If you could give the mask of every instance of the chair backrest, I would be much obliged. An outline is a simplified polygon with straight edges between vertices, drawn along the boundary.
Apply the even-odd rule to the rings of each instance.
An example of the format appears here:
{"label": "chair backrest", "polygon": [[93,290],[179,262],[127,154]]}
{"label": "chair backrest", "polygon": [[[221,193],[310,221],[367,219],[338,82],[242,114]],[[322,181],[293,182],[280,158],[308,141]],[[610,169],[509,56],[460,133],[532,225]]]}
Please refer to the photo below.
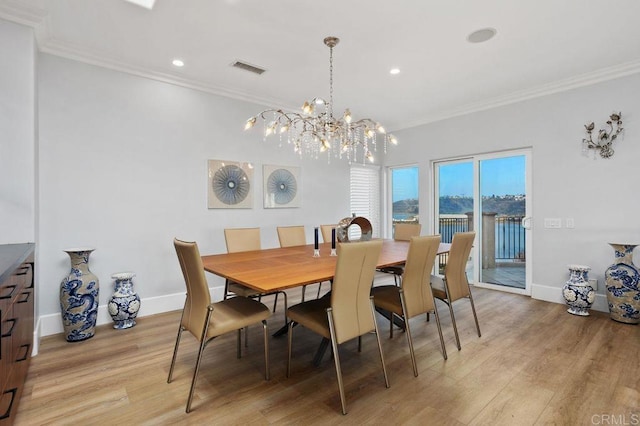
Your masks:
{"label": "chair backrest", "polygon": [[304,226],[289,226],[285,227],[277,227],[277,231],[280,245],[280,247],[284,247],[301,246],[306,245],[306,238]]}
{"label": "chair backrest", "polygon": [[432,311],[435,304],[430,284],[431,274],[441,239],[439,234],[431,236],[420,236],[411,238],[405,266],[401,284],[405,297],[408,319],[423,313]]}
{"label": "chair backrest", "polygon": [[226,244],[228,253],[242,252],[246,251],[261,250],[260,228],[232,228],[224,230]]}
{"label": "chair backrest", "polygon": [[207,307],[211,304],[211,300],[202,262],[198,247],[195,242],[185,242],[174,238],[174,245],[184,278],[187,290],[187,295],[184,307],[181,324],[185,329],[189,331],[200,341],[202,332],[207,316]]}
{"label": "chair backrest", "polygon": [[466,273],[466,266],[475,236],[475,232],[458,232],[453,235],[452,241],[444,276],[449,290],[449,299],[453,301],[469,295],[470,291]]}
{"label": "chair backrest", "polygon": [[403,241],[409,241],[412,237],[420,235],[421,231],[421,224],[409,223],[396,223],[394,227],[394,240]]}
{"label": "chair backrest", "polygon": [[340,244],[331,295],[331,305],[332,309],[337,341],[341,343],[374,330],[375,326],[370,297],[371,288],[375,272],[375,268],[382,248],[382,240],[372,240],[374,241],[344,243]]}
{"label": "chair backrest", "polygon": [[325,243],[331,242],[332,240],[332,229],[335,229],[337,226],[337,224],[333,224],[331,225],[322,225],[320,226],[323,240]]}

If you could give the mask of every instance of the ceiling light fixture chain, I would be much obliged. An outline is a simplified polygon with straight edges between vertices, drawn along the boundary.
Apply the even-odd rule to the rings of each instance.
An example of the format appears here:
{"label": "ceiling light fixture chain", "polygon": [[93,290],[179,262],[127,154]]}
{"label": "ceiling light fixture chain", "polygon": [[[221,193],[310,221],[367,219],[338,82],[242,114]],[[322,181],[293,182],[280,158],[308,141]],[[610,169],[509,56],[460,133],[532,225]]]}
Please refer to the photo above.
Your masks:
{"label": "ceiling light fixture chain", "polygon": [[[392,134],[388,134],[381,124],[368,118],[353,121],[350,110],[346,108],[341,119],[336,119],[333,114],[333,49],[339,42],[338,37],[326,37],[323,42],[329,49],[329,102],[317,97],[310,101],[305,101],[302,107],[302,113],[286,112],[281,109],[268,109],[247,120],[245,126],[245,130],[252,128],[259,117],[264,123],[264,141],[271,135],[279,133],[281,147],[284,138],[300,156],[307,155],[317,159],[322,152],[328,152],[328,161],[333,151],[333,157],[346,158],[349,163],[356,161],[360,151],[363,163],[366,159],[374,161],[372,151],[376,150],[377,135],[382,135],[384,139],[384,152],[386,153],[387,143],[397,144],[397,140]],[[324,110],[320,112],[316,111],[324,104]]]}

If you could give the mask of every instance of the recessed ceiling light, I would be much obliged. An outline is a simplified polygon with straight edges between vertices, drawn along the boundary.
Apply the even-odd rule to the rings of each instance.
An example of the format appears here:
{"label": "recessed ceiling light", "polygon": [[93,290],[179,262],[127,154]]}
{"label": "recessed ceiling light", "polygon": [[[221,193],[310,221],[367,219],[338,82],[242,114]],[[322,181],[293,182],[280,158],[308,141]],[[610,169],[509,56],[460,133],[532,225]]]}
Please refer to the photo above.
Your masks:
{"label": "recessed ceiling light", "polygon": [[184,62],[180,59],[174,59],[172,62],[173,65],[177,67],[181,67],[184,66]]}
{"label": "recessed ceiling light", "polygon": [[399,74],[400,73],[400,69],[398,68],[393,68],[390,70],[390,74],[395,75]]}
{"label": "recessed ceiling light", "polygon": [[475,31],[468,35],[467,40],[471,43],[480,43],[485,42],[489,40],[495,36],[497,32],[494,28],[486,28]]}

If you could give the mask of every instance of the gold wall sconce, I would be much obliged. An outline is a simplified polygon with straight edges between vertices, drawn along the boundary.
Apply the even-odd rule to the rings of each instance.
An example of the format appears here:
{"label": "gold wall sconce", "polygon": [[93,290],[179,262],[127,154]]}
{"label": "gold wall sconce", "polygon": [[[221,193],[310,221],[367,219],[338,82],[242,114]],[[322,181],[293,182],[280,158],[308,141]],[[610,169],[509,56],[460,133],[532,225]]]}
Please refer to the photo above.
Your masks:
{"label": "gold wall sconce", "polygon": [[589,150],[593,150],[595,159],[595,154],[599,149],[599,153],[602,158],[610,158],[614,153],[612,146],[613,143],[624,129],[622,126],[621,112],[611,114],[606,123],[608,128],[599,130],[596,140],[594,142],[592,133],[595,127],[594,122],[588,123],[585,127],[587,134],[587,138],[583,138],[583,154],[586,156]]}

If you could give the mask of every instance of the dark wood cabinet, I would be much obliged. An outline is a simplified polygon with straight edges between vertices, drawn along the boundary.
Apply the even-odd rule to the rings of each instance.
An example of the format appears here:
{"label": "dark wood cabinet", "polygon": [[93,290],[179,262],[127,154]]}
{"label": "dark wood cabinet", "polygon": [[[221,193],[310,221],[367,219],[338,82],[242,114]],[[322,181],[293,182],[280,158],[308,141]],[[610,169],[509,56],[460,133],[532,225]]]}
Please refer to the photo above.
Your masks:
{"label": "dark wood cabinet", "polygon": [[33,344],[34,314],[34,244],[11,244],[9,245],[0,245],[0,418],[0,425],[8,425],[13,423],[26,378]]}

